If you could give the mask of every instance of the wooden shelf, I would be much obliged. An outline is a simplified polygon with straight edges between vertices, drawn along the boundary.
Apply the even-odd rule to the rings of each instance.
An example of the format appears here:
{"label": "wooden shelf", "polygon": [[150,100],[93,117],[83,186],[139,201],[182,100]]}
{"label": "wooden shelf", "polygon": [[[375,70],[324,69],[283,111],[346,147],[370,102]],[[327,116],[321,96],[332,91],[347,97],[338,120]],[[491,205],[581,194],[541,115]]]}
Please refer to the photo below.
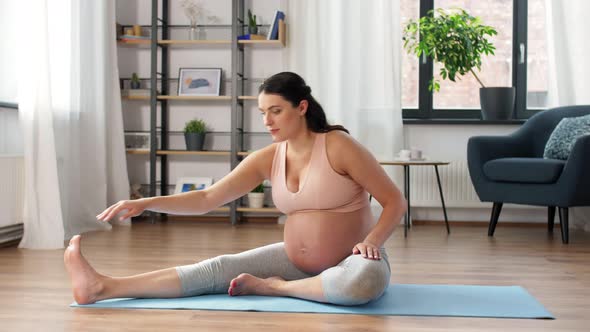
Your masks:
{"label": "wooden shelf", "polygon": [[126,153],[129,154],[134,154],[145,155],[149,154],[150,150],[148,149],[126,149]]}
{"label": "wooden shelf", "polygon": [[[157,98],[159,100],[187,100],[187,101],[191,100],[198,101],[228,101],[232,99],[232,96],[185,96],[163,95],[158,95]],[[122,96],[121,98],[124,100],[150,100],[150,96]],[[259,98],[256,96],[238,96],[239,100],[256,100]]]}
{"label": "wooden shelf", "polygon": [[238,42],[239,44],[257,46],[257,45],[262,46],[283,47],[285,47],[284,41],[278,40],[239,40]]}
{"label": "wooden shelf", "polygon": [[124,100],[149,100],[150,98],[150,96],[122,96],[121,98]]}
{"label": "wooden shelf", "polygon": [[214,101],[227,101],[231,100],[232,96],[185,96],[163,95],[159,95],[156,99],[163,100],[193,100]]}
{"label": "wooden shelf", "polygon": [[196,155],[217,156],[228,156],[230,155],[230,151],[199,151],[177,150],[158,150],[157,153],[159,155]]}
{"label": "wooden shelf", "polygon": [[237,208],[238,213],[239,212],[249,212],[268,213],[280,213],[280,211],[276,208],[272,207],[274,208],[269,207],[267,208],[254,208],[241,207]]}
{"label": "wooden shelf", "polygon": [[229,40],[158,40],[158,44],[164,46],[173,46],[178,47],[187,46],[210,45],[230,45],[231,41]]}
{"label": "wooden shelf", "polygon": [[[231,45],[231,40],[158,40],[158,45],[163,46],[179,48],[187,47],[187,48],[199,46],[213,45]],[[284,40],[239,40],[238,43],[243,45],[256,46],[286,47]],[[124,47],[145,48],[150,48],[151,40],[130,40],[128,41],[117,41],[118,46]]]}
{"label": "wooden shelf", "polygon": [[[199,151],[177,150],[157,150],[157,155],[197,155],[220,156],[228,156],[232,153],[229,151]],[[151,151],[148,149],[126,149],[127,154],[147,155]],[[240,156],[247,156],[253,152],[242,151],[237,153]]]}
{"label": "wooden shelf", "polygon": [[140,39],[136,40],[128,40],[122,41],[124,40],[119,40],[117,41],[117,45],[123,47],[146,48],[150,48],[151,40],[149,39]]}

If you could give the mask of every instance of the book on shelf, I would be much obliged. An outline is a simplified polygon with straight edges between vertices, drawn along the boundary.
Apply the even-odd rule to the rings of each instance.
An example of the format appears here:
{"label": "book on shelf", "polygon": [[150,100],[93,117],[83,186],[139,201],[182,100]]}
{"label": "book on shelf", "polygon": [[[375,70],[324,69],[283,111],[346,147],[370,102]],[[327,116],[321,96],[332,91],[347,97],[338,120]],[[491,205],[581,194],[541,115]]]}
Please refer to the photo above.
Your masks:
{"label": "book on shelf", "polygon": [[248,34],[244,35],[238,36],[238,40],[265,40],[266,38],[265,36],[256,34]]}
{"label": "book on shelf", "polygon": [[273,20],[268,32],[267,37],[268,40],[276,40],[278,39],[279,21],[282,20],[284,21],[285,17],[285,15],[282,11],[276,10],[275,13]]}

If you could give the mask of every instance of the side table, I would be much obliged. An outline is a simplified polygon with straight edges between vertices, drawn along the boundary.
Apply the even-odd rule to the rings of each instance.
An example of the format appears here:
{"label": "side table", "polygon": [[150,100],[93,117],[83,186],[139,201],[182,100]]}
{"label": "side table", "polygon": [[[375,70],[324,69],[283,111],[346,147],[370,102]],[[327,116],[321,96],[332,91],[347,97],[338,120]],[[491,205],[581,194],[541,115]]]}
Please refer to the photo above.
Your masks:
{"label": "side table", "polygon": [[429,160],[401,160],[397,159],[392,161],[378,161],[382,165],[404,166],[404,195],[407,201],[407,211],[404,218],[404,237],[407,237],[407,231],[410,226],[410,219],[411,215],[410,204],[410,166],[434,166],[435,171],[444,215],[447,232],[450,235],[450,230],[444,199],[440,178],[438,168],[438,166],[445,166],[450,164],[450,162]]}

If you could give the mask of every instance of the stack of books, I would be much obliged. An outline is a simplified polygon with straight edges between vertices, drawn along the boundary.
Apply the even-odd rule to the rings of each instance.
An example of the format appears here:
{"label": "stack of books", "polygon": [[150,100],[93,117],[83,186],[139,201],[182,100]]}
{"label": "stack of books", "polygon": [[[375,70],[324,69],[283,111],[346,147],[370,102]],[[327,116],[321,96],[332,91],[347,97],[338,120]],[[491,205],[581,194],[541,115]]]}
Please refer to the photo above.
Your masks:
{"label": "stack of books", "polygon": [[275,13],[273,20],[267,35],[267,39],[270,40],[278,40],[279,36],[279,21],[283,21],[285,20],[285,16],[284,12],[277,10]]}

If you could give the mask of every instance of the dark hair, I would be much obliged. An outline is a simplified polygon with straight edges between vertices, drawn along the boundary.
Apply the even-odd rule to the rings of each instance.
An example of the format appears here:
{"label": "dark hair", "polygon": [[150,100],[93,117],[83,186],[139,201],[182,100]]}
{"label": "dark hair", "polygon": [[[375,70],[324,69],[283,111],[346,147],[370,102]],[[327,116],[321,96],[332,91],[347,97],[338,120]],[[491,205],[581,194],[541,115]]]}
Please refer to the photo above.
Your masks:
{"label": "dark hair", "polygon": [[297,107],[303,99],[308,101],[308,108],[305,115],[308,128],[314,132],[323,133],[335,130],[340,130],[349,133],[347,129],[340,125],[329,125],[327,121],[325,113],[322,107],[314,98],[311,94],[311,88],[307,86],[303,78],[292,72],[281,72],[266,79],[259,87],[259,93],[266,93],[279,95],[291,103],[293,107]]}

